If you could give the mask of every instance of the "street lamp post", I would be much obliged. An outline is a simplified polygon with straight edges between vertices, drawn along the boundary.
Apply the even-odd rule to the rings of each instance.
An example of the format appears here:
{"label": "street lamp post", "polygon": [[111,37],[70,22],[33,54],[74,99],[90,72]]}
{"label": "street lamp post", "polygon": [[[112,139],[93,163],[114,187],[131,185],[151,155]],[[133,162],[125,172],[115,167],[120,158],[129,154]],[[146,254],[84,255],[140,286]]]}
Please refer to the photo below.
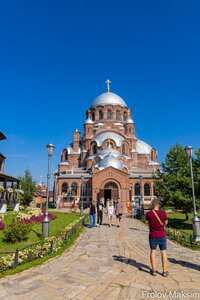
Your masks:
{"label": "street lamp post", "polygon": [[139,175],[140,183],[141,188],[140,189],[141,203],[142,206],[143,204],[143,191],[142,184],[143,176],[141,175]]}
{"label": "street lamp post", "polygon": [[80,214],[83,215],[83,187],[84,177],[82,174],[81,179],[81,201]]}
{"label": "street lamp post", "polygon": [[198,219],[196,207],[195,196],[194,183],[193,172],[192,159],[193,151],[193,147],[189,146],[188,146],[186,148],[185,146],[185,151],[190,162],[190,170],[191,176],[192,188],[193,206],[193,215],[194,213],[193,222],[193,234],[195,242],[199,242],[200,240],[200,220]]}
{"label": "street lamp post", "polygon": [[50,165],[51,159],[53,152],[53,151],[55,147],[53,144],[49,144],[45,147],[47,147],[48,155],[48,165],[47,182],[47,194],[46,205],[46,209],[45,216],[42,222],[42,233],[45,238],[49,236],[49,227],[50,221],[48,215],[48,205],[49,195],[50,179],[51,175],[50,174]]}

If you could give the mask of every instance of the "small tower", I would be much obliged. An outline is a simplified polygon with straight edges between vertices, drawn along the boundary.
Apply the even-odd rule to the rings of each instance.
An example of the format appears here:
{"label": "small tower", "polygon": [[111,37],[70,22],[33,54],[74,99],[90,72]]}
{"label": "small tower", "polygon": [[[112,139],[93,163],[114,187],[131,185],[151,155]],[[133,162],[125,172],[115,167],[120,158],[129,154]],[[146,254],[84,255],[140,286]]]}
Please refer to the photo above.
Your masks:
{"label": "small tower", "polygon": [[131,112],[132,111],[128,110],[128,114],[124,124],[125,128],[125,132],[128,137],[130,137],[131,135],[131,137],[135,136],[134,128],[134,124],[133,120],[131,116]]}
{"label": "small tower", "polygon": [[80,138],[80,133],[77,128],[76,131],[74,133],[73,146],[73,150],[74,152],[78,152],[79,148]]}
{"label": "small tower", "polygon": [[93,129],[94,123],[92,119],[91,118],[91,112],[89,109],[87,113],[88,118],[86,120],[84,124],[84,138],[86,139],[90,137],[93,133]]}

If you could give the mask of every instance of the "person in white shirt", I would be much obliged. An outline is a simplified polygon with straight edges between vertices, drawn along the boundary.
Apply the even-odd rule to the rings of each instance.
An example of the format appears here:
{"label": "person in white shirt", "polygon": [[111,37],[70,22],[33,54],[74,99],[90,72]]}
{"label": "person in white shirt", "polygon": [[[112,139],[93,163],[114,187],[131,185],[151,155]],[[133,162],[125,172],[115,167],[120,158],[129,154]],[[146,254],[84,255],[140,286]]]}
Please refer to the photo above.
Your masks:
{"label": "person in white shirt", "polygon": [[115,211],[114,212],[114,207],[112,201],[109,201],[108,203],[107,210],[109,222],[109,225],[111,228],[112,224],[113,218]]}

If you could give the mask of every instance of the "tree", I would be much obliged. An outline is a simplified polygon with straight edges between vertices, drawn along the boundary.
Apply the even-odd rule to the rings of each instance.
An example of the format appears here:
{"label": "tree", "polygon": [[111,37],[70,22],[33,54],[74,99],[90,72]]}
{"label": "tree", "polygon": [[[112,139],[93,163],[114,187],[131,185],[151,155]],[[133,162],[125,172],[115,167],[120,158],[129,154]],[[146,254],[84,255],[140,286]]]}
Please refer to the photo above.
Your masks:
{"label": "tree", "polygon": [[[176,145],[170,148],[165,160],[165,163],[162,164],[163,172],[159,171],[157,174],[157,178],[155,182],[155,194],[162,198],[163,205],[170,206],[176,209],[181,209],[186,215],[186,219],[188,219],[188,213],[193,209],[192,200],[192,192],[191,179],[190,174],[189,161],[183,147],[177,143]],[[197,177],[200,177],[200,150],[197,155],[198,160],[194,160],[195,182],[196,192],[198,187],[200,192],[200,185],[198,185]],[[197,197],[197,204],[200,193],[196,193]]]}
{"label": "tree", "polygon": [[36,190],[36,184],[33,179],[29,170],[27,170],[29,169],[25,170],[25,174],[22,178],[21,176],[19,177],[20,181],[21,188],[24,192],[25,193],[21,195],[21,201],[23,205],[27,205],[28,206],[33,199],[34,193]]}

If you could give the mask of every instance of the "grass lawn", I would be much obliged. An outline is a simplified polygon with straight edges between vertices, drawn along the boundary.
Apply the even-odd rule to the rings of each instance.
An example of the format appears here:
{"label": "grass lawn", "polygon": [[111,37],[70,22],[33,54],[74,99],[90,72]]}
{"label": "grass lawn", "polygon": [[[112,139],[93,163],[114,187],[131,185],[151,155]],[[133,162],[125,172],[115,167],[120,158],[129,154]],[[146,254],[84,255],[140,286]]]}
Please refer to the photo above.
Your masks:
{"label": "grass lawn", "polygon": [[[193,214],[189,214],[189,218],[186,222],[185,218],[185,214],[178,212],[180,213],[169,213],[167,214],[169,222],[168,223],[167,227],[173,228],[176,229],[180,229],[190,234],[192,233],[192,224]],[[200,214],[198,214],[199,219],[200,218]]]}
{"label": "grass lawn", "polygon": [[[6,242],[3,241],[3,231],[0,231],[0,252],[11,252],[16,250],[16,248],[21,249],[31,244],[36,243],[43,241],[42,232],[42,224],[40,223],[38,224],[34,224],[30,233],[27,235],[28,239],[14,244]],[[73,213],[57,212],[52,210],[51,213],[57,217],[56,219],[50,222],[50,236],[54,236],[58,234],[60,230],[67,226],[75,220],[80,218],[81,217],[79,213]],[[16,217],[15,213],[11,212],[7,212],[5,217],[3,221],[5,225],[10,223],[14,217]]]}
{"label": "grass lawn", "polygon": [[42,257],[27,263],[17,266],[17,268],[13,269],[9,269],[5,271],[0,272],[0,278],[5,277],[5,276],[15,274],[31,268],[40,265],[46,261],[60,255],[71,246],[73,245],[75,241],[79,236],[85,229],[85,227],[83,226],[81,226],[76,233],[75,233],[71,236],[69,238],[63,245],[61,248],[59,248],[57,252],[54,252],[46,255]]}

